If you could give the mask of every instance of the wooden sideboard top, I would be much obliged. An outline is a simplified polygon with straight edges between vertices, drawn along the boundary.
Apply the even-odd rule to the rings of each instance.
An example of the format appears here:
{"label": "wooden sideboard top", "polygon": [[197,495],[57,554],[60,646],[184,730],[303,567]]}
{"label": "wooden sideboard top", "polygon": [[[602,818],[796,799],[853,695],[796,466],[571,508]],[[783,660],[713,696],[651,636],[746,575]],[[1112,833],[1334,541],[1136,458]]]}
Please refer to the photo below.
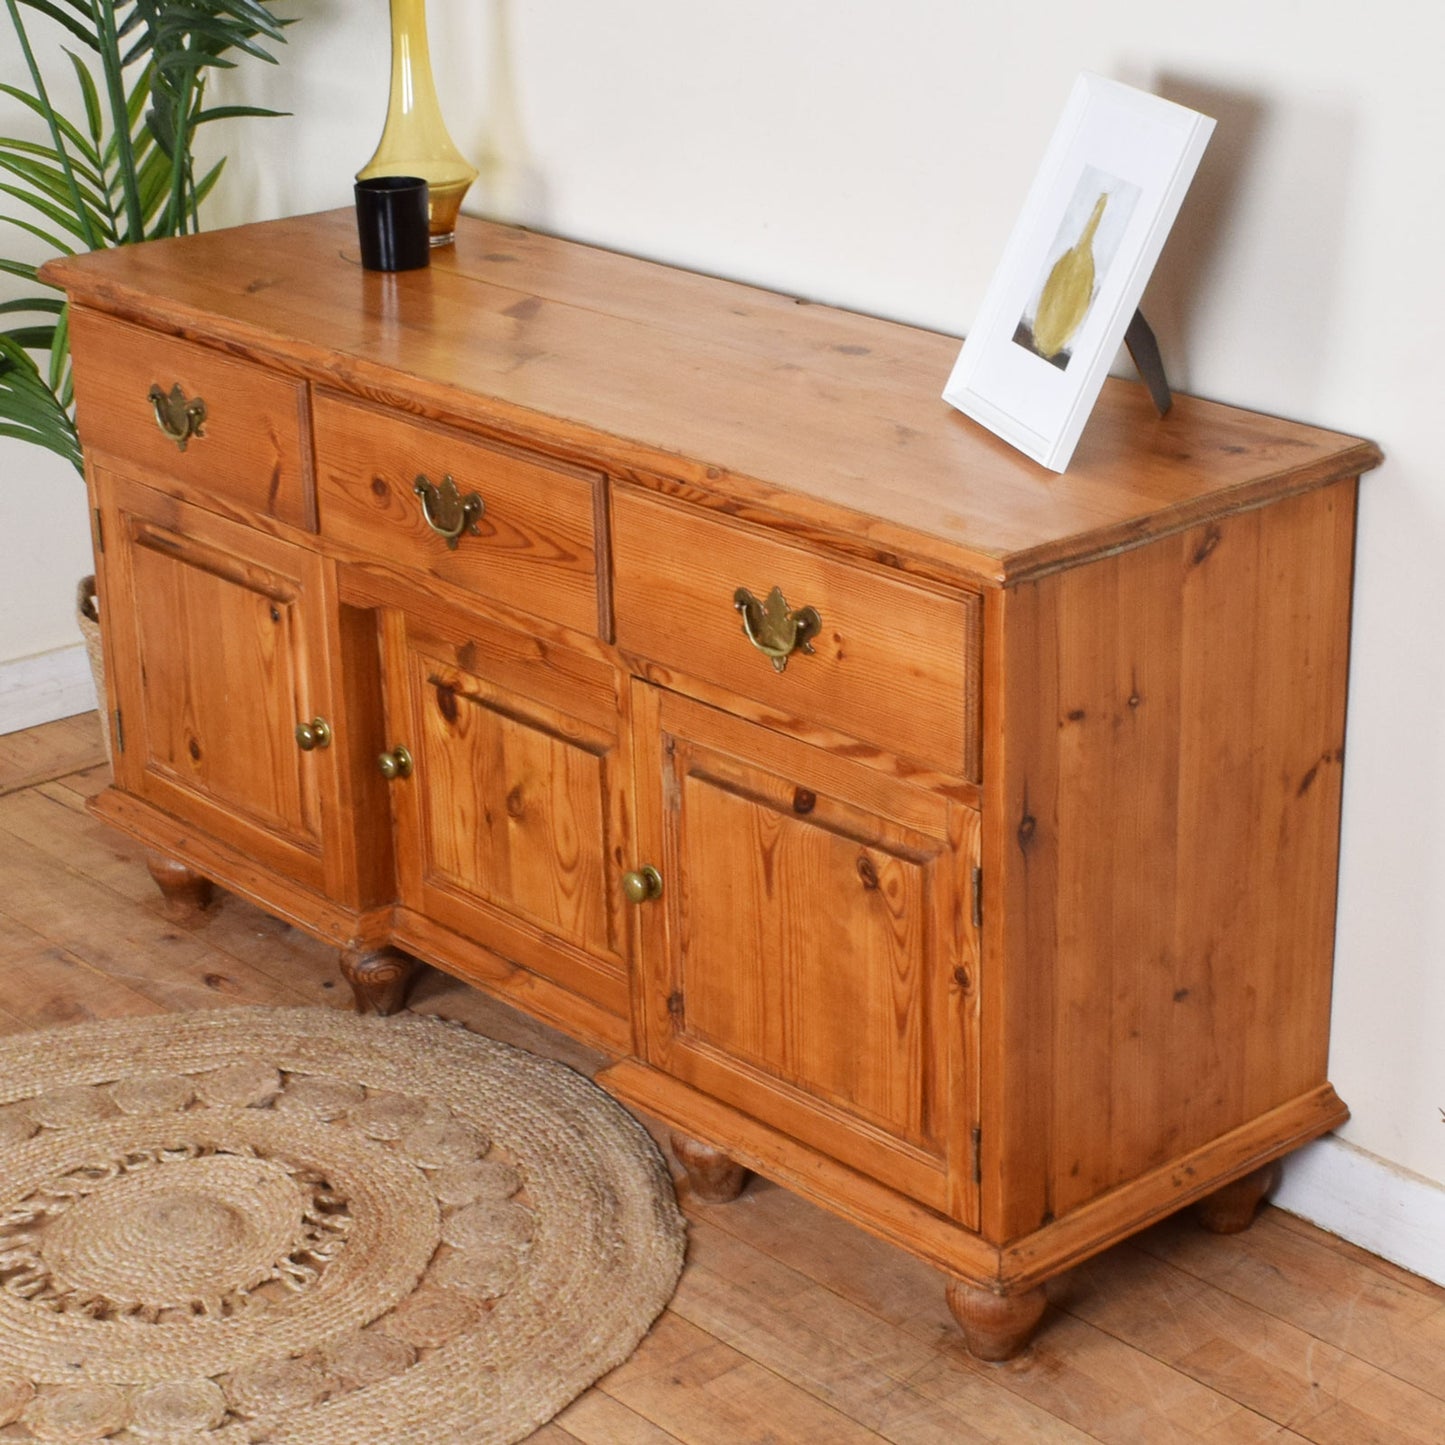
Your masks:
{"label": "wooden sideboard top", "polygon": [[960,344],[956,339],[506,226],[463,217],[455,246],[435,253],[430,269],[388,276],[361,267],[350,209],[53,260],[43,272],[78,302],[215,344],[439,418],[477,422],[553,452],[630,467],[664,490],[681,489],[696,503],[794,526],[806,535],[849,537],[853,549],[927,575],[1007,582],[1287,493],[1358,475],[1381,459],[1373,443],[1185,396],[1160,420],[1141,384],[1109,380],[1065,475],[1038,466],[944,403],[939,395]]}

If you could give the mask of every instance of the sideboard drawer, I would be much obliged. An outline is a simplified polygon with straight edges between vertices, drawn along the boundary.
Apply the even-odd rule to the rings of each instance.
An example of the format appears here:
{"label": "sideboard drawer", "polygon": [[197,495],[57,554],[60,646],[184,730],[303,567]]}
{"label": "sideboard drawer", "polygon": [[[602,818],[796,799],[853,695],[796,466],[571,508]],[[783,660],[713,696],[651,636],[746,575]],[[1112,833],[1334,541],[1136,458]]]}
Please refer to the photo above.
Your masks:
{"label": "sideboard drawer", "polygon": [[[978,595],[945,595],[781,541],[753,529],[718,521],[619,487],[613,502],[614,596],[618,646],[662,665],[715,684],[797,719],[801,728],[819,726],[837,730],[951,774],[978,779],[979,686],[982,603]],[[734,594],[743,587],[761,604],[775,586],[790,609],[814,608],[821,625],[807,646],[776,663],[748,638]]]}
{"label": "sideboard drawer", "polygon": [[[419,570],[525,612],[595,636],[601,622],[598,586],[598,521],[604,486],[603,476],[479,439],[451,428],[414,421],[330,395],[317,394],[314,405],[321,532],[346,546],[376,555],[405,570]],[[459,499],[480,498],[464,519],[448,517],[446,505],[422,496],[423,481],[440,490],[450,481]]]}
{"label": "sideboard drawer", "polygon": [[210,349],[75,307],[71,317],[72,352],[78,393],[78,425],[85,448],[139,464],[151,473],[172,477],[202,497],[212,495],[297,527],[314,530],[314,506],[305,445],[306,385]]}

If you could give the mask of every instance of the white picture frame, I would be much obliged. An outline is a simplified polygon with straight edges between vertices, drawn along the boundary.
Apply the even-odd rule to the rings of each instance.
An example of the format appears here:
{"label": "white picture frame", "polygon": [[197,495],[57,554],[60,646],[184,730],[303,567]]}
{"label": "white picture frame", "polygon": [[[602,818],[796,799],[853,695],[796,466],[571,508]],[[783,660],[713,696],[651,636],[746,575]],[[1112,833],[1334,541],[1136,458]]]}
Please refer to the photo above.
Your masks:
{"label": "white picture frame", "polygon": [[1052,471],[1065,471],[1214,128],[1213,118],[1093,73],[1078,76],[1009,241],[943,392],[943,399]]}

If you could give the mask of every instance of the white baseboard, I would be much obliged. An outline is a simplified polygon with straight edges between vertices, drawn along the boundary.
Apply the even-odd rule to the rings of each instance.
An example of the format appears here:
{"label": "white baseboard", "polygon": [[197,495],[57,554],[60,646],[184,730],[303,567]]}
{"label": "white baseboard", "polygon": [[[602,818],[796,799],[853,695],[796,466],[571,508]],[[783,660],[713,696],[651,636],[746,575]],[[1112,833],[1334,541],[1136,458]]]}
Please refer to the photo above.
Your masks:
{"label": "white baseboard", "polygon": [[1286,1158],[1282,1182],[1272,1199],[1276,1205],[1438,1284],[1445,1285],[1445,1186],[1400,1168],[1339,1138],[1328,1136]]}
{"label": "white baseboard", "polygon": [[45,653],[0,663],[0,735],[13,732],[95,709],[97,704],[88,655],[82,643]]}

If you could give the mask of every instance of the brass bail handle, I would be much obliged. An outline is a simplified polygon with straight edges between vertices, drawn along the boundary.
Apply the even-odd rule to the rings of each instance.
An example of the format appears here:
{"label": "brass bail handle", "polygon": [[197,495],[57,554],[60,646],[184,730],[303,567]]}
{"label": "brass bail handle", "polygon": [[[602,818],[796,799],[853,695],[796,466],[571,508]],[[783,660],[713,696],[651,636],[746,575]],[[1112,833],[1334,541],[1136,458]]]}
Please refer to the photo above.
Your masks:
{"label": "brass bail handle", "polygon": [[204,437],[204,424],[207,419],[207,407],[201,397],[187,398],[178,382],[166,393],[158,383],[152,383],[147,394],[152,407],[158,427],[183,453],[192,437]]}
{"label": "brass bail handle", "polygon": [[788,658],[795,652],[814,653],[811,641],[822,630],[821,616],[812,606],[790,609],[779,587],[773,586],[762,603],[745,587],[736,588],[732,602],[742,619],[743,630],[750,643],[769,658],[775,671],[781,673],[786,670]]}
{"label": "brass bail handle", "polygon": [[445,540],[448,549],[455,550],[463,533],[480,536],[477,520],[485,513],[485,500],[474,490],[463,497],[450,474],[444,477],[440,486],[436,486],[424,475],[418,475],[413,489],[420,502],[423,515],[428,526]]}

